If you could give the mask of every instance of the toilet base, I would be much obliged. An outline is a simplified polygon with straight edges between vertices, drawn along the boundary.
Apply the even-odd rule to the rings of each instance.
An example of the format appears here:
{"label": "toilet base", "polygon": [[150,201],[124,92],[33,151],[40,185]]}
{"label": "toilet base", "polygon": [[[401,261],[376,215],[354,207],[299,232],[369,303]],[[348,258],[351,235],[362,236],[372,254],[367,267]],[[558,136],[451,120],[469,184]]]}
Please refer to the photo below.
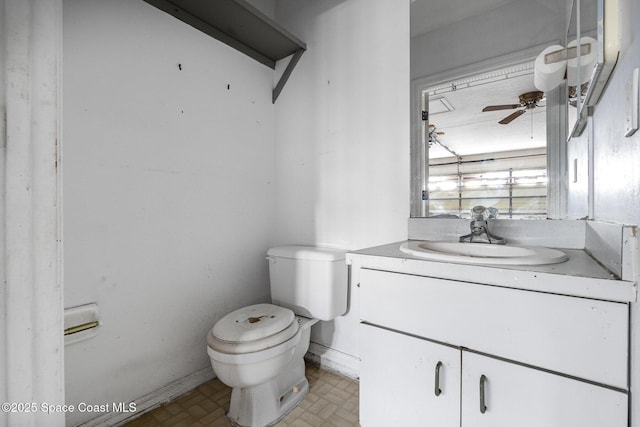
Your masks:
{"label": "toilet base", "polygon": [[[230,406],[227,416],[234,426],[247,427],[263,427],[272,426],[279,422],[301,402],[308,393],[309,389],[308,381],[304,375],[304,359],[296,360],[295,366],[292,370],[286,370],[284,375],[275,378],[265,383],[250,387],[236,388],[232,390]],[[290,381],[297,375],[297,381]]]}
{"label": "toilet base", "polygon": [[[299,332],[291,340],[297,340],[293,348],[287,347],[287,342],[283,343],[284,347],[275,352],[276,357],[280,356],[289,355],[290,359],[278,366],[274,372],[275,376],[259,384],[249,381],[243,381],[244,377],[239,374],[239,367],[244,366],[243,374],[248,374],[246,369],[249,364],[245,359],[245,365],[233,365],[233,359],[228,365],[213,357],[221,357],[208,347],[209,354],[212,358],[212,366],[217,373],[222,382],[232,387],[231,400],[227,416],[233,425],[243,427],[265,427],[274,425],[283,418],[299,404],[309,392],[309,383],[305,376],[305,366],[304,357],[309,347],[311,326],[319,320],[295,316],[299,326]],[[278,348],[266,349],[267,353]],[[255,370],[257,365],[253,361],[252,366]],[[254,384],[243,387],[239,385]],[[220,373],[226,373],[224,377]],[[227,375],[233,373],[238,375]],[[255,355],[258,353],[249,353]]]}

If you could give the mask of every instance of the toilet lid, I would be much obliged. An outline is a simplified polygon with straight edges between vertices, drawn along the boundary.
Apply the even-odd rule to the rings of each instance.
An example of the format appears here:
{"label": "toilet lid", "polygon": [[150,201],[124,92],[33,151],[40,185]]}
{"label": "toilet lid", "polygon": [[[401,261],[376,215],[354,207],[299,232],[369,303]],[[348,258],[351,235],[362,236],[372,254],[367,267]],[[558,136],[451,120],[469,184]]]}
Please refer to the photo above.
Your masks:
{"label": "toilet lid", "polygon": [[215,324],[208,337],[208,343],[214,349],[227,353],[244,353],[257,351],[277,345],[287,340],[297,333],[299,323],[295,321],[295,314],[289,309],[269,304],[256,304],[239,309],[226,315]]}

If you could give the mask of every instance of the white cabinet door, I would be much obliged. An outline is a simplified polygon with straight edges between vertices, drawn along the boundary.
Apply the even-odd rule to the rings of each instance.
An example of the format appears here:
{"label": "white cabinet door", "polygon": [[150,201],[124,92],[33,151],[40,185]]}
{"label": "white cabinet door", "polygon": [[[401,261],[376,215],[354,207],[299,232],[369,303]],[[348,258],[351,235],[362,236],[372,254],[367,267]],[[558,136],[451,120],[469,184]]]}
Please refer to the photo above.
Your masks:
{"label": "white cabinet door", "polygon": [[361,354],[360,375],[360,423],[362,427],[417,426],[460,427],[460,350],[403,334],[361,323],[360,330]]}
{"label": "white cabinet door", "polygon": [[[462,427],[624,427],[628,425],[627,408],[628,394],[534,369],[463,351],[462,372]],[[483,413],[481,409],[482,403],[486,408]],[[484,392],[484,403],[481,399]]]}

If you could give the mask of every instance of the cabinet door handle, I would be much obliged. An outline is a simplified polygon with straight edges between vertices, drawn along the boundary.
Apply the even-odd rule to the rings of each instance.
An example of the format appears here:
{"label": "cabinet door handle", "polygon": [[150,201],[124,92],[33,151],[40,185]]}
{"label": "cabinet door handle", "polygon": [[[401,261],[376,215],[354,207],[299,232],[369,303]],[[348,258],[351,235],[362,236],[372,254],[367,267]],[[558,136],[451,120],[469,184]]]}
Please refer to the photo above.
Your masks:
{"label": "cabinet door handle", "polygon": [[440,381],[440,370],[442,366],[443,365],[441,361],[438,361],[435,367],[435,388],[434,390],[435,396],[439,396],[442,392],[439,385]]}
{"label": "cabinet door handle", "polygon": [[485,383],[487,379],[486,375],[481,375],[479,382],[480,400],[480,411],[483,415],[486,411],[487,407],[485,403]]}

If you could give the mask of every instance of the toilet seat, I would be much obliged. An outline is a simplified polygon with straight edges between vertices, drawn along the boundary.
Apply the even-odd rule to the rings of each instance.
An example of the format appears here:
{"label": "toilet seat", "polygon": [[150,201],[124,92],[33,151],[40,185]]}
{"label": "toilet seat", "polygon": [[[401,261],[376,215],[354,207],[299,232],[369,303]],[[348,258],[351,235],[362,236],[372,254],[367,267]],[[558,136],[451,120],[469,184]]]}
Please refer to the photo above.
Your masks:
{"label": "toilet seat", "polygon": [[219,352],[231,354],[240,354],[260,351],[280,344],[292,338],[298,331],[299,325],[293,312],[289,309],[271,304],[256,304],[236,310],[226,315],[215,324],[208,335],[207,340],[209,347]]}

